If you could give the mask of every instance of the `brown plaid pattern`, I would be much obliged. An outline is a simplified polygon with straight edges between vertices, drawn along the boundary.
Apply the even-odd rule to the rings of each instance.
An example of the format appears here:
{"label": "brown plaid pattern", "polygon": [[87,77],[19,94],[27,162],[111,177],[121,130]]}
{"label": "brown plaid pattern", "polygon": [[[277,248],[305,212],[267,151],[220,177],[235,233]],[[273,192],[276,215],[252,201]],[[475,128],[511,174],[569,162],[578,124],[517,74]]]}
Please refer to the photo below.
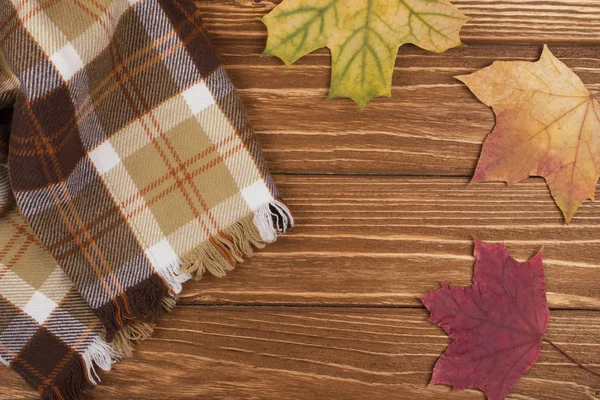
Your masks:
{"label": "brown plaid pattern", "polygon": [[110,369],[114,353],[101,338],[102,324],[81,297],[67,276],[37,239],[22,216],[13,206],[0,220],[0,236],[3,242],[0,251],[0,361],[14,369],[45,398],[67,398],[64,382],[79,373],[78,384],[70,389],[76,393],[86,388],[91,388],[98,380],[92,367],[92,359],[103,369]]}
{"label": "brown plaid pattern", "polygon": [[[0,0],[0,49],[11,74],[5,74],[6,89],[18,81],[18,91],[6,91],[14,106],[0,122],[0,162],[8,162],[12,190],[24,219],[102,323],[109,341],[120,328],[137,321],[154,321],[166,299],[178,295],[182,283],[193,277],[199,278],[205,270],[220,276],[252,252],[252,248],[275,240],[277,234],[294,224],[291,215],[279,198],[242,105],[232,85],[211,46],[192,0]],[[32,316],[23,305],[6,300],[21,315]],[[24,299],[31,298],[33,291],[22,288]],[[78,348],[67,342],[67,348],[79,354]],[[91,321],[80,321],[82,326],[90,326]],[[19,279],[33,286],[18,272]],[[15,365],[15,358],[4,360]]]}

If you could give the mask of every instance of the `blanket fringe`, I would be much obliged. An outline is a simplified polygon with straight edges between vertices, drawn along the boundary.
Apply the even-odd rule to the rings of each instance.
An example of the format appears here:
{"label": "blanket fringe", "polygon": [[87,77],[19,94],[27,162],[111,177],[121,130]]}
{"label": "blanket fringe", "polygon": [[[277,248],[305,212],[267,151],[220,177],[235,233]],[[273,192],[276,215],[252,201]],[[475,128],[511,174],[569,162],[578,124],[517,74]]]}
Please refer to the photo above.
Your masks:
{"label": "blanket fringe", "polygon": [[[235,223],[226,229],[215,234],[208,240],[181,258],[177,258],[157,269],[155,274],[131,288],[117,298],[95,310],[106,328],[106,340],[111,343],[118,331],[136,322],[153,323],[155,319],[165,308],[170,309],[174,304],[174,298],[181,292],[183,283],[192,278],[199,280],[206,271],[218,277],[222,277],[238,263],[251,256],[255,248],[262,248],[268,243],[274,242],[279,232],[283,233],[293,226],[293,219],[289,210],[281,200],[273,200],[254,209],[253,213]],[[161,265],[156,259],[155,265]]]}
{"label": "blanket fringe", "polygon": [[75,355],[68,362],[62,372],[62,379],[60,379],[53,385],[41,386],[38,390],[43,400],[51,400],[80,399],[83,395],[84,391],[91,389],[96,385],[89,380],[88,369],[86,363],[82,357]]}
{"label": "blanket fringe", "polygon": [[[111,342],[107,344],[111,350],[112,359],[113,363],[123,358],[132,357],[135,346],[153,335],[154,328],[154,324],[140,321],[136,321],[118,330]],[[171,312],[175,306],[177,299],[170,296],[165,296],[160,299],[162,307],[164,311]]]}
{"label": "blanket fringe", "polygon": [[118,331],[110,345],[114,355],[113,361],[117,361],[120,359],[127,357],[131,357],[136,344],[142,342],[153,334],[154,328],[152,324],[142,322],[138,322],[129,325]]}
{"label": "blanket fringe", "polygon": [[[232,270],[237,262],[241,262],[252,255],[255,247],[262,248],[267,244],[275,241],[279,232],[284,232],[293,226],[293,218],[283,202],[276,200],[256,209],[254,213],[244,218],[192,251],[176,263],[165,268],[160,274],[171,289],[170,293],[161,293],[151,286],[152,290],[138,294],[152,297],[151,303],[157,305],[164,311],[171,311],[176,303],[175,295],[181,291],[181,284],[192,277],[199,280],[206,271],[218,277],[224,276],[226,272]],[[67,398],[79,398],[84,390],[96,386],[99,382],[98,368],[108,372],[114,363],[121,359],[132,355],[135,345],[153,334],[154,324],[138,320],[134,320],[115,329],[110,335],[105,334],[95,338],[82,354],[74,360],[69,372],[59,386],[47,389],[42,397],[47,400],[54,400],[57,391]]]}
{"label": "blanket fringe", "polygon": [[[113,341],[109,343],[102,337],[96,336],[81,355],[80,362],[75,362],[60,387],[55,388],[62,394],[66,394],[66,398],[78,398],[85,389],[89,389],[100,383],[99,370],[110,371],[113,364],[123,358],[132,356],[135,345],[148,338],[153,334],[153,325],[143,322],[137,322],[128,325],[119,330],[116,334]],[[172,297],[167,300],[165,299],[164,306],[169,312],[174,305],[175,301]],[[80,372],[85,370],[85,376]]]}
{"label": "blanket fringe", "polygon": [[290,212],[283,202],[276,200],[257,208],[254,213],[240,220],[184,256],[182,261],[181,272],[191,275],[194,279],[199,280],[206,271],[220,278],[225,276],[227,272],[233,269],[237,263],[252,256],[255,247],[262,248],[267,244],[276,241],[278,232],[284,233],[287,229],[292,227],[294,222]]}
{"label": "blanket fringe", "polygon": [[103,339],[99,337],[95,337],[92,342],[81,355],[82,355],[86,369],[87,376],[89,380],[93,385],[97,385],[100,380],[96,367],[98,367],[105,371],[109,371],[111,368],[113,363],[116,359],[117,354],[116,354],[111,346]]}
{"label": "blanket fringe", "polygon": [[54,384],[41,386],[40,393],[43,400],[81,399],[84,391],[95,387],[99,382],[98,368],[108,372],[116,360],[116,354],[109,344],[102,338],[98,336],[93,336],[91,342],[87,342],[84,352],[79,353],[73,352],[71,357],[67,362],[65,366],[59,373]]}
{"label": "blanket fringe", "polygon": [[160,315],[164,308],[164,302],[163,298],[175,296],[170,287],[166,284],[162,277],[157,274],[153,274],[135,286],[130,288],[123,294],[99,308],[94,310],[96,314],[103,323],[106,330],[106,340],[111,343],[117,332],[129,325],[138,322],[152,323]]}

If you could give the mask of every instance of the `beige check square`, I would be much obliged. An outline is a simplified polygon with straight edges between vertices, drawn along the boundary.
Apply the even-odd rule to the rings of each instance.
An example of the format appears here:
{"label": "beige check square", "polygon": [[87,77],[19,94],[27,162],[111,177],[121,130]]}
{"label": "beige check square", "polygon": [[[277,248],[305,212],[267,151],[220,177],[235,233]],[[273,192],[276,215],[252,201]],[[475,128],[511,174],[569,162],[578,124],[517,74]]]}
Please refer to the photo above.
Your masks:
{"label": "beige check square", "polygon": [[73,287],[72,283],[66,276],[58,266],[54,267],[56,272],[51,273],[48,280],[37,289],[33,287],[26,281],[3,264],[0,264],[0,291],[3,297],[21,309],[35,319],[40,325],[44,323],[54,310],[56,309]]}
{"label": "beige check square", "polygon": [[[4,281],[17,277],[22,281],[24,285],[30,286],[34,290],[39,290],[53,272],[56,262],[53,258],[42,246],[34,236],[23,217],[13,210],[9,214],[3,217],[0,221],[0,237],[6,238],[3,248],[0,251],[0,264],[5,271],[0,270],[0,278]],[[10,291],[10,287],[5,289]]]}
{"label": "beige check square", "polygon": [[[219,152],[230,172],[239,189],[243,189],[262,179],[258,169],[250,166],[255,166],[255,162],[251,155],[246,149],[240,138],[227,118],[225,118],[220,108],[216,104],[207,108],[196,116],[197,120],[211,142],[216,145]],[[214,123],[218,121],[221,123]]]}
{"label": "beige check square", "polygon": [[69,41],[75,40],[94,24],[98,22],[102,16],[108,12],[115,0],[62,0],[57,2],[56,0],[39,0],[39,5],[47,16],[55,25],[59,29],[64,33]]}
{"label": "beige check square", "polygon": [[2,296],[18,307],[23,310],[36,291],[36,289],[14,272],[7,266],[3,264],[0,264],[0,292]]}

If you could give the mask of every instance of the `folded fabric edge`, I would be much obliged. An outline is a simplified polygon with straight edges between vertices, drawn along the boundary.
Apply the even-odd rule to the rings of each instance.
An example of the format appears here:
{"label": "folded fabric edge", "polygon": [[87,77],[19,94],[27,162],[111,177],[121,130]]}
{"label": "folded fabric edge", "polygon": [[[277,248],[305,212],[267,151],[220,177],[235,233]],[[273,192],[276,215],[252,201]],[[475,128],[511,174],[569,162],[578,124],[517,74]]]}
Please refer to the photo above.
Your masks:
{"label": "folded fabric edge", "polygon": [[278,233],[284,233],[293,226],[294,220],[288,208],[281,199],[273,199],[254,208],[253,212],[237,221],[227,228],[215,234],[211,238],[181,257],[164,264],[155,260],[154,265],[159,265],[154,275],[126,291],[123,296],[95,311],[106,327],[106,340],[111,343],[119,330],[137,322],[152,323],[167,308],[166,304],[174,299],[182,290],[182,284],[191,279],[199,280],[206,271],[218,277],[224,277],[228,271],[233,270],[236,264],[253,255],[254,247],[262,249],[265,245],[276,241]]}
{"label": "folded fabric edge", "polygon": [[[181,292],[183,283],[191,278],[199,280],[206,271],[218,277],[225,276],[227,271],[234,269],[235,265],[252,256],[254,248],[263,248],[267,244],[276,241],[278,233],[284,233],[294,225],[294,220],[287,206],[280,200],[274,200],[255,209],[253,213],[238,221],[183,257],[183,259],[157,272],[175,295],[167,295],[160,298],[161,308],[165,311],[172,311],[176,303],[175,296]],[[103,370],[108,371],[113,363],[123,358],[132,356],[135,345],[149,337],[153,334],[153,324],[141,321],[135,321],[116,330],[109,343],[103,340],[96,346],[90,346],[89,350],[84,356],[88,373],[88,379],[95,385],[99,380],[93,365],[96,365]]]}
{"label": "folded fabric edge", "polygon": [[[169,287],[169,291],[158,299],[160,304],[154,313],[154,317],[163,311],[170,312],[175,307],[177,295],[182,291],[182,284],[191,279],[199,280],[206,271],[221,278],[237,264],[252,256],[254,248],[264,248],[266,244],[275,242],[279,233],[284,233],[294,225],[294,220],[289,209],[282,200],[274,199],[273,200],[255,208],[252,213],[236,222],[229,227],[214,235],[210,239],[191,251],[183,257],[163,266],[156,271],[165,284]],[[113,334],[106,336],[113,351],[117,354],[118,358],[132,356],[135,341],[139,342],[152,335],[153,329],[153,324],[144,320],[137,320],[133,319],[116,328]],[[147,286],[148,281],[141,282]]]}
{"label": "folded fabric edge", "polygon": [[[281,200],[274,200],[255,209],[253,213],[241,219],[183,257],[179,265],[172,264],[160,274],[173,292],[157,299],[161,311],[172,311],[176,303],[176,294],[180,292],[184,277],[198,279],[207,271],[216,276],[224,276],[228,270],[232,270],[237,262],[241,262],[253,254],[254,247],[262,248],[267,244],[276,241],[278,233],[283,233],[294,224],[293,218],[287,206]],[[94,388],[100,381],[99,370],[110,371],[113,364],[124,358],[132,356],[136,344],[150,337],[153,333],[154,328],[152,323],[134,319],[118,328],[109,339],[105,330],[88,343],[87,347],[73,355],[63,370],[62,378],[55,381],[49,386],[38,388],[43,399],[50,400],[63,398],[80,399],[85,390]]]}

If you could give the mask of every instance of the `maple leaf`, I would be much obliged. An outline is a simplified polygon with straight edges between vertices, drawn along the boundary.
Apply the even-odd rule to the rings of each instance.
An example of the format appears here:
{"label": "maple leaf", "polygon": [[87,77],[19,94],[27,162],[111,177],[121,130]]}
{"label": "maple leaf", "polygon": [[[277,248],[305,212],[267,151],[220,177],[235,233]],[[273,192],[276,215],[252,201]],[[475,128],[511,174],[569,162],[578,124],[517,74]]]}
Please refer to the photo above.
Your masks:
{"label": "maple leaf", "polygon": [[491,66],[469,75],[457,77],[485,104],[492,107],[496,115],[496,126],[484,143],[481,155],[472,182],[495,181],[504,181],[510,186],[531,176],[540,176],[544,177],[556,202],[568,223],[580,205],[587,199],[594,199],[595,187],[600,175],[600,104],[591,95],[579,77],[553,55],[546,45],[539,62],[496,62]]}
{"label": "maple leaf", "polygon": [[475,256],[474,285],[467,287],[450,287],[445,283],[442,288],[425,294],[421,299],[431,314],[430,320],[444,329],[453,341],[435,365],[431,383],[452,385],[455,389],[477,388],[485,391],[490,400],[504,399],[510,389],[535,362],[541,353],[542,340],[548,328],[549,320],[541,252],[527,262],[521,263],[512,258],[504,245],[489,244],[475,239]]}
{"label": "maple leaf", "polygon": [[411,43],[430,51],[440,53],[452,47],[460,46],[459,30],[469,19],[447,0],[285,0],[261,20],[267,27],[269,36],[264,54],[277,56],[287,65],[292,64],[305,55],[319,48],[328,47],[332,54],[332,73],[329,97],[350,97],[363,109],[372,98],[379,96],[391,96],[392,73],[398,49],[402,44]]}

